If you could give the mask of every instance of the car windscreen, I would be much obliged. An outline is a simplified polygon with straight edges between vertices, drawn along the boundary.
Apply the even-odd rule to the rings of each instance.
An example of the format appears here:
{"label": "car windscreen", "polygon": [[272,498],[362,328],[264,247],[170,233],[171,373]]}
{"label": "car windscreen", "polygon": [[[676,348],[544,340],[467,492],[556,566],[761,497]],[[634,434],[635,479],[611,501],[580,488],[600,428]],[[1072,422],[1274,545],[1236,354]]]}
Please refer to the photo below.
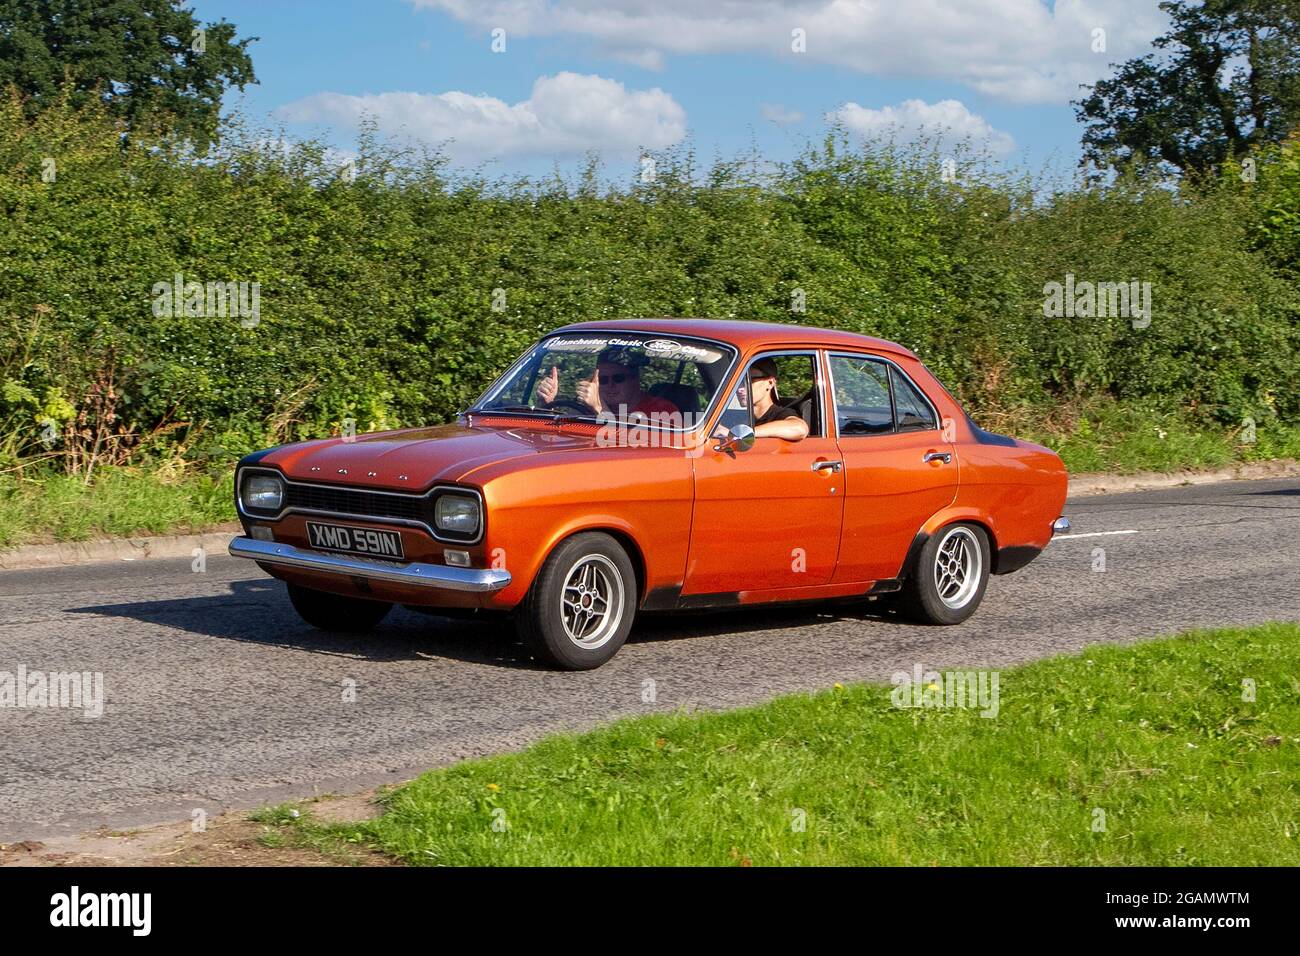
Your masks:
{"label": "car windscreen", "polygon": [[735,358],[736,349],[722,343],[688,337],[646,333],[589,331],[554,335],[542,340],[483,396],[475,411],[560,416],[597,420],[644,420],[662,427],[689,429],[696,426],[710,407]]}

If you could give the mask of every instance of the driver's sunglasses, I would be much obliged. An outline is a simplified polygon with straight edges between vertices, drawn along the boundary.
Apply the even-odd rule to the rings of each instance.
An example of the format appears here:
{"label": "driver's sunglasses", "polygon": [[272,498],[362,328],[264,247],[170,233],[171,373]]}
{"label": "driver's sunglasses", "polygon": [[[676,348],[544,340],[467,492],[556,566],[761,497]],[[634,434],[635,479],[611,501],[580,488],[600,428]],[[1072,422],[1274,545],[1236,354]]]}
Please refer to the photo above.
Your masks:
{"label": "driver's sunglasses", "polygon": [[618,384],[624,383],[629,377],[627,373],[618,373],[611,375],[599,375],[599,382],[601,385]]}

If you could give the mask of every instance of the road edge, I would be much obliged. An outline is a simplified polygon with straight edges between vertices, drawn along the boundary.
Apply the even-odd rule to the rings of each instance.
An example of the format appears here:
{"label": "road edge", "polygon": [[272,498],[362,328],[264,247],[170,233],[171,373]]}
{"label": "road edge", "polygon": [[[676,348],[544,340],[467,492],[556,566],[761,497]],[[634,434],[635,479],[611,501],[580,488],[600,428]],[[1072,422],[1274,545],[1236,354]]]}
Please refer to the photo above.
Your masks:
{"label": "road edge", "polygon": [[1223,468],[1203,471],[1187,470],[1172,472],[1141,472],[1123,475],[1115,474],[1083,475],[1070,479],[1068,494],[1070,498],[1163,489],[1184,486],[1247,480],[1262,480],[1300,476],[1300,462],[1293,459],[1274,459],[1260,462],[1241,462]]}
{"label": "road edge", "polygon": [[[200,549],[205,553],[224,553],[230,541],[239,531],[238,523],[231,522],[198,534],[149,536],[21,546],[0,552],[0,570],[24,570],[118,561],[130,561],[163,558],[196,557]],[[1300,462],[1288,458],[1260,462],[1248,462],[1210,471],[1144,472],[1127,475],[1083,475],[1070,479],[1068,495],[1074,498],[1231,481],[1300,477]]]}
{"label": "road edge", "polygon": [[239,526],[232,522],[203,533],[108,539],[22,546],[0,552],[0,570],[24,570],[118,561],[130,561],[160,558],[197,557],[199,553],[224,553],[231,539],[237,535]]}

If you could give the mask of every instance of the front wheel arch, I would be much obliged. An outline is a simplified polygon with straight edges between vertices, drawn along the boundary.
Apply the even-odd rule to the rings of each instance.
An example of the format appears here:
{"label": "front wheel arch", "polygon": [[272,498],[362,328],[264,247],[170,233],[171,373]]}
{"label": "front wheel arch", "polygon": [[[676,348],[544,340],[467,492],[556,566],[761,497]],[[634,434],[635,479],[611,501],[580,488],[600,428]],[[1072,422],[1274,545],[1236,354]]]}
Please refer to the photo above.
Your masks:
{"label": "front wheel arch", "polygon": [[620,529],[599,527],[582,530],[604,533],[615,539],[623,548],[632,564],[635,574],[636,605],[639,609],[646,596],[646,571],[644,555],[634,538],[628,533]]}
{"label": "front wheel arch", "polygon": [[552,540],[549,546],[541,557],[528,580],[528,585],[530,589],[552,555],[575,536],[587,533],[599,533],[607,535],[617,541],[627,554],[636,575],[637,608],[644,602],[647,592],[647,573],[645,557],[641,547],[634,536],[627,528],[603,523],[596,523],[590,525],[567,528]]}
{"label": "front wheel arch", "polygon": [[[519,636],[540,660],[568,670],[585,670],[600,666],[613,656],[629,636],[639,606],[637,572],[632,553],[618,537],[605,530],[583,530],[563,538],[547,555],[514,615]],[[589,577],[569,578],[589,565],[596,565]],[[581,608],[576,596],[581,587]],[[602,620],[601,608],[609,607]]]}

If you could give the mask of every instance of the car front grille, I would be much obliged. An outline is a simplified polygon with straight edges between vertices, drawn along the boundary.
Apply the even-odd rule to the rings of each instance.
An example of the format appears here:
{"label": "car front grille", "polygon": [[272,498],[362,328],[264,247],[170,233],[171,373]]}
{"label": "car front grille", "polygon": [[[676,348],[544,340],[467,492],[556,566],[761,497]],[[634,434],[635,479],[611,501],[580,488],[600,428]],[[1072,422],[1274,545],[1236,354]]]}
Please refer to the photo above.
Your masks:
{"label": "car front grille", "polygon": [[426,496],[399,494],[388,494],[352,488],[290,483],[286,489],[286,506],[291,509],[300,509],[349,516],[382,518],[432,523],[432,499]]}

